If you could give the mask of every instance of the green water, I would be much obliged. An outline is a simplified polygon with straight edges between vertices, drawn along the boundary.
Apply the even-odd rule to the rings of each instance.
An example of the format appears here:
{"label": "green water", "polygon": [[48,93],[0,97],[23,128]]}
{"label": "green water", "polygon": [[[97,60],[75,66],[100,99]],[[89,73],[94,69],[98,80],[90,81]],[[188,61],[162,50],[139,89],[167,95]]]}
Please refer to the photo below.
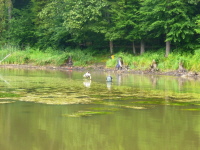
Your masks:
{"label": "green water", "polygon": [[3,150],[161,150],[200,150],[200,81],[184,79],[173,77],[147,76],[141,75],[117,75],[111,73],[113,80],[111,84],[105,81],[106,77],[109,73],[92,72],[92,80],[84,80],[82,76],[85,72],[69,71],[57,71],[6,69],[0,69],[0,149]]}

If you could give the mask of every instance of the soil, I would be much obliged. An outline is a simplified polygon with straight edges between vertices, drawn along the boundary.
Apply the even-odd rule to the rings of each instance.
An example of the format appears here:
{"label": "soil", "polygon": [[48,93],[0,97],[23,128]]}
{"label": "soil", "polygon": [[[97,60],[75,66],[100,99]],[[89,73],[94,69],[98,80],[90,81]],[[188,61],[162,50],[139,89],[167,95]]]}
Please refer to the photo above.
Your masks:
{"label": "soil", "polygon": [[120,74],[141,74],[158,75],[174,76],[178,76],[184,78],[188,78],[198,80],[200,80],[200,72],[194,72],[185,70],[185,71],[174,70],[172,71],[162,72],[158,70],[154,71],[150,70],[152,69],[150,68],[146,70],[134,70],[126,68],[122,68],[122,70],[118,70],[115,68],[105,68],[107,67],[103,64],[96,64],[89,66],[85,67],[69,66],[65,65],[61,66],[41,66],[27,65],[23,65],[10,64],[6,65],[0,65],[0,68],[10,68],[27,69],[32,69],[49,70],[60,70],[65,71],[69,70],[86,71],[97,71],[110,72],[114,72]]}

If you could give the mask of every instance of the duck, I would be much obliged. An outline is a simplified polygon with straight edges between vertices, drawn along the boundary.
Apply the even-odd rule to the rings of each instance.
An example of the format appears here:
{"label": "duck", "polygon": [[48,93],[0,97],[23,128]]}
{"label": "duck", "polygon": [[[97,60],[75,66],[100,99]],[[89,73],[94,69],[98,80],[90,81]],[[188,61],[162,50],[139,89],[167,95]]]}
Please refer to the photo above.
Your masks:
{"label": "duck", "polygon": [[91,80],[91,76],[90,72],[86,72],[83,76],[83,77],[88,78]]}

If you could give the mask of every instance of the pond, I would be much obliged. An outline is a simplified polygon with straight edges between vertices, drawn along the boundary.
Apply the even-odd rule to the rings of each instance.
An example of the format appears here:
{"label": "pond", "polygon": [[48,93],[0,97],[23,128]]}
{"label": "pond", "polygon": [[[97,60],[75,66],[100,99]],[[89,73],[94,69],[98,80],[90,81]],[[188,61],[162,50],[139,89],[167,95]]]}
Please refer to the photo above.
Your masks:
{"label": "pond", "polygon": [[[84,72],[78,71],[40,70],[14,69],[10,69],[0,68],[0,149],[5,150],[105,150],[186,150],[199,149],[200,145],[200,81],[167,76],[120,74],[104,72],[91,72],[92,76],[92,80],[83,79]],[[110,74],[113,78],[113,82],[106,82],[106,78]]]}

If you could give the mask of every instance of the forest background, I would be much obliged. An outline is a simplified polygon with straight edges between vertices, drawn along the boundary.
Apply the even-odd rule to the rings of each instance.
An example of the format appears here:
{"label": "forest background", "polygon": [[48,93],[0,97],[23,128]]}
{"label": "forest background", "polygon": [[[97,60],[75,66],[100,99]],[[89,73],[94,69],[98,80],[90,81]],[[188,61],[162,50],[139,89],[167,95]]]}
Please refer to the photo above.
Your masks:
{"label": "forest background", "polygon": [[105,62],[107,67],[113,67],[117,64],[115,59],[110,59],[110,55],[115,55],[115,58],[122,57],[125,65],[133,69],[147,69],[154,59],[158,65],[158,69],[165,71],[168,70],[175,70],[179,67],[180,63],[188,70],[196,71],[200,71],[200,0],[0,0],[0,64],[24,64],[49,65],[62,65],[66,63],[67,59],[71,56],[75,66],[86,66],[98,62]]}

